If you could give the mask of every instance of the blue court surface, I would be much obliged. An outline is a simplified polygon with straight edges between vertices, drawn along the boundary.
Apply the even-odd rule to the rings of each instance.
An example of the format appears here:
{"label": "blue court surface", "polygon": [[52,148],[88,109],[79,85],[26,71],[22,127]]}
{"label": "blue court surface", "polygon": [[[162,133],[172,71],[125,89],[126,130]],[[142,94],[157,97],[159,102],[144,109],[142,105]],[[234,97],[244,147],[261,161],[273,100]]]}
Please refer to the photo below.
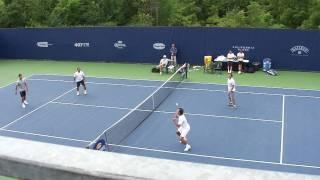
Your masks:
{"label": "blue court surface", "polygon": [[[226,85],[187,83],[181,83],[173,92],[147,119],[119,144],[111,144],[113,151],[121,153],[185,161],[239,167],[320,175],[320,110],[320,91],[258,87],[238,86],[236,96],[238,108],[231,108],[227,107]],[[14,94],[15,84],[0,88],[0,107],[1,111],[0,122],[0,135],[84,148],[93,141],[106,129],[114,124],[146,98],[161,85],[163,81],[136,80],[87,77],[88,94],[76,96],[75,85],[71,76],[40,75],[32,75],[28,80],[30,92],[28,97],[29,105],[24,110],[21,106],[19,96]],[[190,152],[183,152],[184,146],[180,144],[175,134],[175,128],[171,120],[176,107],[176,103],[183,107],[191,127],[188,138],[192,148]]]}

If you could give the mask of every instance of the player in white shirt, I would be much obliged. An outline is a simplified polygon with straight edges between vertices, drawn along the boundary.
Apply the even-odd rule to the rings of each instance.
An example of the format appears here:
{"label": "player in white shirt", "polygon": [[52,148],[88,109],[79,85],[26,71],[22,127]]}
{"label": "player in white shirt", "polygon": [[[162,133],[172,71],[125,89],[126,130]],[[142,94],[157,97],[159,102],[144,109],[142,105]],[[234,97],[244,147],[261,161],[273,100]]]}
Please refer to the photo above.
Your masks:
{"label": "player in white shirt", "polygon": [[160,76],[162,74],[163,70],[167,65],[169,60],[166,56],[167,55],[163,55],[163,57],[160,61],[159,65],[156,67],[158,67],[160,71]]}
{"label": "player in white shirt", "polygon": [[235,100],[235,96],[234,94],[236,90],[236,89],[235,85],[236,87],[235,80],[234,81],[233,77],[232,73],[229,73],[228,76],[227,84],[228,88],[228,94],[229,104],[227,105],[234,107],[234,108],[236,107]]}
{"label": "player in white shirt", "polygon": [[232,73],[232,70],[233,62],[236,57],[232,51],[230,49],[227,55],[227,67],[228,73]]}
{"label": "player in white shirt", "polygon": [[25,78],[23,78],[22,74],[20,74],[18,75],[19,79],[17,81],[15,95],[19,91],[21,97],[22,107],[25,108],[28,103],[26,100],[26,96],[28,91],[28,86],[26,81]]}
{"label": "player in white shirt", "polygon": [[244,54],[242,50],[240,50],[237,54],[237,59],[239,64],[238,65],[238,74],[241,74],[242,72],[242,66],[244,58]]}
{"label": "player in white shirt", "polygon": [[78,66],[76,73],[75,71],[74,76],[74,81],[76,82],[77,88],[77,95],[81,94],[79,93],[79,89],[80,85],[82,85],[84,89],[84,94],[87,94],[87,89],[85,83],[85,75],[83,71],[82,72]]}
{"label": "player in white shirt", "polygon": [[192,147],[188,144],[187,135],[188,134],[190,130],[190,126],[184,114],[184,112],[183,108],[178,108],[173,119],[173,121],[175,124],[177,128],[177,132],[176,132],[179,137],[181,143],[185,145],[185,147],[184,151],[189,151],[191,148]]}

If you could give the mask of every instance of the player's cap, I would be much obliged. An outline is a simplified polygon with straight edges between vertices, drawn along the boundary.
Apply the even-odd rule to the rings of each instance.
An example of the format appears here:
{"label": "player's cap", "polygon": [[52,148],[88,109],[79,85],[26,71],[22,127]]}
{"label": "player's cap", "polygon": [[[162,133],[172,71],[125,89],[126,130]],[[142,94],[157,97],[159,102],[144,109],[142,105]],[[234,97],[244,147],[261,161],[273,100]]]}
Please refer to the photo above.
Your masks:
{"label": "player's cap", "polygon": [[166,55],[163,55],[163,58],[166,58]]}

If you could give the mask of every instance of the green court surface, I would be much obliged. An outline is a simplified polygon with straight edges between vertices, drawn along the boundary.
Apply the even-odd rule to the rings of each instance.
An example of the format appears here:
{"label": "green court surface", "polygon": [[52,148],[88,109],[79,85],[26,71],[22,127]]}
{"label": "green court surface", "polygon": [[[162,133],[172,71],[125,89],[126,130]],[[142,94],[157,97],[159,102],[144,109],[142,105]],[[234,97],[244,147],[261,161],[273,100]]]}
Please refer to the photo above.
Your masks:
{"label": "green court surface", "polygon": [[[139,79],[162,80],[166,80],[170,74],[165,74],[161,76],[157,73],[151,73],[151,68],[156,65],[146,64],[132,64],[114,63],[92,62],[62,61],[32,60],[0,60],[0,86],[4,86],[16,80],[19,73],[23,73],[25,76],[29,76],[33,74],[51,74],[72,75],[78,66],[85,72],[87,76],[109,77],[120,78]],[[251,74],[240,74],[242,75],[235,74],[235,79],[238,85],[275,87],[305,89],[320,89],[320,72],[308,72],[286,71],[279,71],[279,76],[274,76],[266,75],[263,71],[259,71]],[[226,84],[227,73],[223,71],[222,75],[214,74],[204,73],[202,69],[195,70],[191,68],[188,81],[192,82],[211,83]]]}
{"label": "green court surface", "polygon": [[4,177],[5,176],[0,176],[0,180],[14,180],[14,178]]}

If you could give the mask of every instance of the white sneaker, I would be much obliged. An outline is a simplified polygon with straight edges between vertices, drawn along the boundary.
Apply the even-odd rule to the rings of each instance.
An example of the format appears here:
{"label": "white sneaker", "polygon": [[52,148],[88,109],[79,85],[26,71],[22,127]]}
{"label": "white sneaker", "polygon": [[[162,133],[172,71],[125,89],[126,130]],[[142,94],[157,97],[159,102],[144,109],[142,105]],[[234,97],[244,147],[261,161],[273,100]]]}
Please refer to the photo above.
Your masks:
{"label": "white sneaker", "polygon": [[238,71],[238,74],[241,74],[241,71]]}
{"label": "white sneaker", "polygon": [[25,108],[26,107],[24,103],[22,103],[22,108]]}
{"label": "white sneaker", "polygon": [[162,75],[162,72],[160,72],[160,75]]}
{"label": "white sneaker", "polygon": [[87,93],[87,91],[85,89],[84,92],[85,96]]}
{"label": "white sneaker", "polygon": [[81,95],[80,94],[78,90],[77,92],[77,96]]}
{"label": "white sneaker", "polygon": [[184,150],[186,152],[190,150],[191,148],[192,147],[188,144],[187,144]]}
{"label": "white sneaker", "polygon": [[24,103],[26,105],[30,104],[25,100]]}

